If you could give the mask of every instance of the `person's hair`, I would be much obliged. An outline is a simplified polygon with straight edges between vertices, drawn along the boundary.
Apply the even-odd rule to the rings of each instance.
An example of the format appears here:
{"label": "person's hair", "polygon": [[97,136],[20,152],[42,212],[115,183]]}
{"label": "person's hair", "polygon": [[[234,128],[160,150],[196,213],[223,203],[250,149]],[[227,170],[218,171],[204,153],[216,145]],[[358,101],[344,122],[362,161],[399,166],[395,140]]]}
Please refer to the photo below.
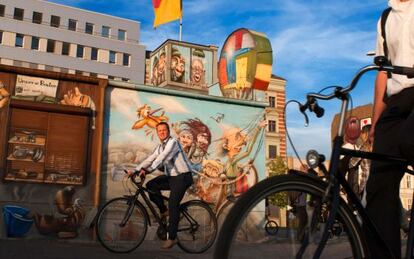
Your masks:
{"label": "person's hair", "polygon": [[168,123],[163,121],[161,122],[159,122],[156,126],[157,129],[160,125],[165,125],[168,130],[168,132],[170,132],[170,128]]}
{"label": "person's hair", "polygon": [[202,122],[199,118],[194,118],[196,119],[189,119],[182,123],[188,126],[193,134],[195,141],[198,135],[203,133],[207,135],[208,146],[209,145],[211,144],[211,134],[210,130],[207,125]]}

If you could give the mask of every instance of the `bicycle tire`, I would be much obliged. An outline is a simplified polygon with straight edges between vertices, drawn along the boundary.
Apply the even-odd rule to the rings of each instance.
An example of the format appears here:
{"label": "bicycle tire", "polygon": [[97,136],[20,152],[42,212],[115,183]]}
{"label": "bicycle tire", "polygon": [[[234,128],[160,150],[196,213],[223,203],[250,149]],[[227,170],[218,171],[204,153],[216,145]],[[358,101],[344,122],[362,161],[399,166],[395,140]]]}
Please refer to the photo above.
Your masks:
{"label": "bicycle tire", "polygon": [[[121,197],[115,198],[109,201],[102,207],[97,216],[95,228],[99,243],[108,250],[115,253],[127,253],[132,251],[138,247],[143,241],[147,232],[148,220],[145,209],[141,203],[132,198]],[[126,219],[124,226],[120,226],[121,222]]]}
{"label": "bicycle tire", "polygon": [[214,213],[208,204],[199,200],[193,200],[182,204],[180,207],[180,220],[178,226],[177,238],[179,247],[184,251],[188,253],[197,254],[207,251],[213,244],[216,238],[218,230],[217,224],[217,220]]}
{"label": "bicycle tire", "polygon": [[[251,209],[256,208],[260,202],[270,195],[283,192],[299,192],[308,193],[314,197],[322,197],[327,184],[318,179],[302,174],[292,174],[279,176],[268,178],[260,182],[251,188],[241,197],[236,202],[227,217],[220,231],[214,253],[214,259],[226,259],[235,257],[233,258],[249,258],[247,257],[233,255],[242,251],[237,251],[236,246],[241,247],[236,242],[239,227],[241,226]],[[355,216],[345,202],[341,198],[338,210],[337,216],[343,223],[346,231],[349,244],[351,250],[346,252],[352,253],[352,258],[364,258],[367,254],[365,240],[362,234],[361,228],[357,221]],[[281,256],[280,258],[296,257],[299,252],[293,251],[282,251],[293,255],[283,256],[275,250],[276,244],[270,243],[273,245],[272,250],[272,259],[276,256]],[[258,256],[260,253],[260,246],[254,243]],[[262,254],[260,255],[263,257],[268,255]],[[288,242],[295,242],[288,239]],[[281,248],[286,245],[280,245]]]}
{"label": "bicycle tire", "polygon": [[276,221],[272,220],[269,220],[265,225],[265,229],[266,233],[272,236],[277,235],[277,233],[279,229],[279,227]]}

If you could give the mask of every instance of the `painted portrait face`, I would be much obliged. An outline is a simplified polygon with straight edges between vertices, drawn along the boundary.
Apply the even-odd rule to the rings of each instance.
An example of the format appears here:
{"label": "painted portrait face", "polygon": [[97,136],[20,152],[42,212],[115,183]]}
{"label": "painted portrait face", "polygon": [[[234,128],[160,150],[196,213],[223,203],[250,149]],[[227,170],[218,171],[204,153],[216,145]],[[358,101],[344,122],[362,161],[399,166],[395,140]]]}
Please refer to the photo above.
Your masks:
{"label": "painted portrait face", "polygon": [[247,135],[239,131],[235,132],[237,133],[232,134],[228,134],[225,138],[223,148],[227,150],[227,155],[231,158],[235,156],[240,153],[242,149],[246,144],[247,139]]}
{"label": "painted portrait face", "polygon": [[191,81],[195,83],[204,83],[202,79],[203,79],[205,71],[204,70],[204,65],[201,59],[195,59],[192,61],[191,72]]}
{"label": "painted portrait face", "polygon": [[203,166],[203,173],[210,177],[215,178],[220,174],[220,167],[212,163],[208,163]]}
{"label": "painted portrait face", "polygon": [[197,145],[202,146],[200,147],[205,147],[209,145],[208,136],[206,133],[201,133],[197,135]]}
{"label": "painted portrait face", "polygon": [[193,142],[193,137],[192,133],[188,130],[182,130],[179,135],[179,141],[184,149],[187,148],[191,146]]}
{"label": "painted portrait face", "polygon": [[165,70],[166,59],[165,58],[165,54],[161,54],[159,58],[158,69],[158,74],[163,74]]}

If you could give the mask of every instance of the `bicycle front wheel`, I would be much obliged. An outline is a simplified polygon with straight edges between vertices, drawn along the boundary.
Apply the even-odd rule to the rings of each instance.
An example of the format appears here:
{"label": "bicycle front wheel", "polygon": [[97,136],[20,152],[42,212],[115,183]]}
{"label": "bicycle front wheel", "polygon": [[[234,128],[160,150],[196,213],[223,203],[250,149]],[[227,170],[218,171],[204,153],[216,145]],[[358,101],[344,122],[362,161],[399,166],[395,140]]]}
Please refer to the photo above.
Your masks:
{"label": "bicycle front wheel", "polygon": [[[215,250],[214,259],[238,258],[236,259],[251,258],[251,251],[254,250],[256,258],[312,258],[320,242],[327,218],[330,212],[330,203],[321,201],[327,184],[307,176],[296,174],[289,174],[265,179],[248,190],[241,198],[237,200],[227,217],[220,231]],[[320,258],[365,258],[365,244],[360,227],[353,213],[341,198],[335,221],[342,225],[345,230],[338,236],[328,239]],[[272,213],[279,227],[276,235],[269,235],[266,231],[266,225],[265,202],[267,198],[270,202]]]}
{"label": "bicycle front wheel", "polygon": [[133,198],[122,197],[113,199],[106,203],[100,211],[97,217],[96,226],[96,232],[99,242],[107,249],[112,252],[119,253],[127,253],[137,248],[144,240],[147,230],[148,219],[147,218],[144,207]]}
{"label": "bicycle front wheel", "polygon": [[180,220],[178,226],[177,238],[179,247],[187,253],[202,253],[209,249],[213,244],[217,234],[217,220],[209,205],[204,202],[198,200],[194,200],[182,204],[180,208]]}

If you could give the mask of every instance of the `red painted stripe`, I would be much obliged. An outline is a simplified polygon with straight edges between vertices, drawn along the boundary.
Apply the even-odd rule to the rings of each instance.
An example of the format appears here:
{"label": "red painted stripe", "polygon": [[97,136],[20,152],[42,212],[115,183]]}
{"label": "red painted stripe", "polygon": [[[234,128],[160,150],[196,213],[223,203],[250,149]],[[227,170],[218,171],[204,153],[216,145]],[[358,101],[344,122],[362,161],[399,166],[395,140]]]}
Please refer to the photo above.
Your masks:
{"label": "red painted stripe", "polygon": [[159,8],[160,5],[162,0],[152,0],[153,6],[155,8]]}
{"label": "red painted stripe", "polygon": [[244,30],[240,30],[234,33],[235,39],[235,50],[237,50],[241,48],[242,47]]}

